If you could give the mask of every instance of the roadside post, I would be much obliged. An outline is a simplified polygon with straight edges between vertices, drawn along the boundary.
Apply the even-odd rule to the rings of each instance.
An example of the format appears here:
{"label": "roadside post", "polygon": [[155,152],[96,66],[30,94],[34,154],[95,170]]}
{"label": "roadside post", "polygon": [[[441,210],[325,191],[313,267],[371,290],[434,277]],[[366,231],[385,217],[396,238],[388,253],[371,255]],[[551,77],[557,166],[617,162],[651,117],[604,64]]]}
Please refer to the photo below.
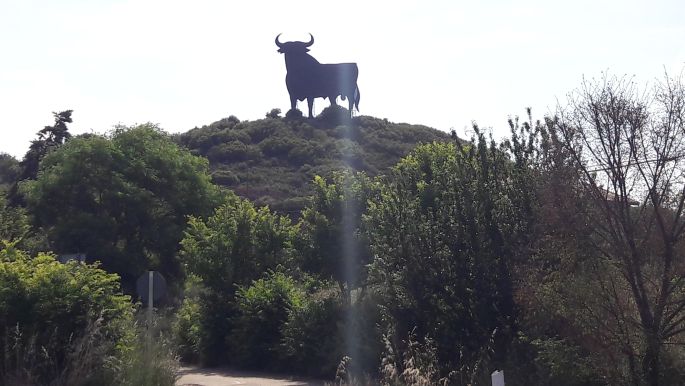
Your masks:
{"label": "roadside post", "polygon": [[505,386],[504,377],[504,372],[499,370],[495,370],[491,375],[492,386]]}
{"label": "roadside post", "polygon": [[137,293],[140,298],[143,305],[147,306],[147,335],[146,337],[148,352],[151,344],[154,307],[154,302],[159,300],[166,294],[166,281],[161,273],[154,271],[147,271],[138,278],[136,282],[136,289]]}

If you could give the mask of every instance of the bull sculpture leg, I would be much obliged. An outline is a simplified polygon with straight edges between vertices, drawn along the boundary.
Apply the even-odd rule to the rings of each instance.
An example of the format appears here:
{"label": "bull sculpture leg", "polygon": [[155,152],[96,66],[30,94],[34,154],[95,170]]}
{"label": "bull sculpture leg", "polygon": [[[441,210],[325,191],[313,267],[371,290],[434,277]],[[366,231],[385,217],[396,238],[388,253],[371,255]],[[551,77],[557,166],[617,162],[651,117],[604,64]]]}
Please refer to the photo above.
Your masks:
{"label": "bull sculpture leg", "polygon": [[296,109],[297,97],[290,97],[291,107],[291,111],[297,110]]}
{"label": "bull sculpture leg", "polygon": [[313,97],[308,97],[307,100],[309,110],[309,114],[308,116],[309,118],[313,118],[313,114],[312,113],[313,109],[313,105],[314,99]]}

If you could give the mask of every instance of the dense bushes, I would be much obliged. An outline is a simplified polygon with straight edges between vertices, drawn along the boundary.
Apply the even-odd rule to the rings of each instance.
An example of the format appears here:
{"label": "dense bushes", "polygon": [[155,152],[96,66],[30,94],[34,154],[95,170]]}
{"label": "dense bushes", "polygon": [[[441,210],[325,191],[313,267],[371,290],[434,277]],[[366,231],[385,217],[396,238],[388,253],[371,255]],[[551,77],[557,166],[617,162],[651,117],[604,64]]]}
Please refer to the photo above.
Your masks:
{"label": "dense bushes", "polygon": [[305,296],[300,306],[291,309],[282,327],[282,339],[279,343],[283,360],[293,370],[299,373],[322,377],[329,377],[335,373],[336,366],[343,355],[343,339],[342,335],[343,321],[343,310],[339,295],[335,289],[325,287]]}
{"label": "dense bushes", "polygon": [[57,380],[57,384],[68,384],[72,385],[102,382],[109,358],[124,356],[127,350],[134,346],[135,332],[132,328],[132,307],[129,297],[121,294],[117,275],[109,274],[95,266],[72,262],[64,264],[57,262],[53,255],[41,254],[34,258],[6,244],[0,252],[0,352],[3,356],[0,366],[0,378],[10,381],[43,384]]}
{"label": "dense bushes", "polygon": [[377,285],[386,322],[386,329],[393,332],[391,340],[402,354],[407,348],[401,343],[413,330],[419,340],[430,338],[434,340],[438,369],[443,376],[456,368],[475,373],[484,359],[482,353],[487,352],[487,360],[501,363],[515,331],[516,317],[512,289],[511,263],[518,254],[517,245],[527,232],[525,209],[528,205],[514,174],[514,169],[503,151],[489,144],[481,134],[470,147],[456,144],[433,144],[420,147],[398,165],[382,187],[379,200],[371,202],[368,219],[371,242],[375,258],[371,266],[371,281]]}
{"label": "dense bushes", "polygon": [[[234,116],[181,134],[175,139],[194,153],[208,157],[212,171],[221,170],[214,182],[230,187],[238,194],[260,205],[268,204],[271,209],[301,211],[306,198],[313,193],[310,182],[315,174],[328,178],[335,172],[350,167],[373,176],[392,166],[411,151],[417,144],[448,140],[449,136],[443,132],[423,126],[393,123],[389,121],[366,116],[356,117],[350,120],[346,109],[328,107],[316,119],[306,119],[290,110],[283,119],[276,110],[268,113],[266,119],[238,122]],[[304,175],[299,168],[306,163],[317,168],[313,174]],[[236,177],[222,178],[229,170]]]}
{"label": "dense bushes", "polygon": [[55,252],[63,254],[80,252],[86,255],[89,262],[99,260],[104,268],[121,276],[126,289],[130,290],[136,277],[145,270],[153,268],[162,272],[168,279],[181,277],[181,267],[175,255],[189,215],[208,215],[218,202],[218,189],[211,183],[206,160],[192,155],[172,142],[168,135],[153,125],[147,124],[131,128],[119,127],[108,137],[97,135],[75,138],[46,156],[40,164],[40,172],[36,180],[27,180],[21,184],[34,225],[43,228]]}
{"label": "dense bushes", "polygon": [[270,369],[285,369],[285,364],[280,355],[283,336],[283,326],[291,313],[303,306],[304,293],[292,278],[282,272],[272,272],[265,277],[255,281],[248,287],[240,288],[236,296],[237,314],[233,322],[233,329],[229,337],[229,343],[234,362],[247,368]]}
{"label": "dense bushes", "polygon": [[200,354],[203,348],[200,346],[201,338],[201,306],[198,297],[186,296],[178,310],[176,316],[173,326],[173,335],[177,352],[181,359],[187,362],[196,362],[200,360]]}
{"label": "dense bushes", "polygon": [[[185,360],[273,371],[292,371],[347,382],[362,379],[387,385],[487,384],[492,369],[505,369],[508,384],[602,385],[613,382],[656,385],[677,383],[683,377],[681,336],[685,330],[685,277],[682,272],[685,228],[682,157],[673,150],[685,148],[682,120],[653,118],[649,127],[642,125],[650,107],[624,99],[630,89],[612,89],[611,81],[597,87],[599,103],[591,96],[567,115],[536,123],[511,120],[512,138],[499,144],[475,130],[471,144],[438,142],[419,146],[381,178],[349,169],[380,167],[391,158],[373,156],[378,151],[400,156],[410,140],[430,139],[432,132],[368,117],[345,120],[332,110],[311,121],[289,112],[283,120],[275,110],[257,122],[240,122],[233,117],[178,137],[225,164],[214,168],[213,178],[235,187],[236,194],[225,193],[218,208],[211,208],[219,193],[209,182],[205,162],[178,149],[153,126],[116,130],[111,137],[91,136],[73,139],[44,157],[37,180],[23,183],[29,205],[28,210],[0,205],[0,238],[14,238],[0,253],[0,376],[13,382],[40,383],[56,377],[58,383],[96,383],[137,384],[172,382],[175,363],[166,345],[144,351],[129,299],[119,293],[117,278],[95,267],[78,263],[58,264],[51,255],[33,253],[41,242],[29,239],[38,229],[27,221],[31,214],[61,249],[89,246],[106,258],[105,266],[132,274],[148,266],[171,267],[186,289],[173,326],[178,352]],[[685,112],[681,87],[670,83],[657,94],[663,110],[678,118]],[[609,138],[602,148],[632,154],[628,165],[584,151]],[[288,211],[285,216],[235,195],[253,195],[261,201]],[[307,182],[311,198],[289,195]],[[606,168],[589,170],[584,157],[593,157]],[[661,168],[622,171],[651,164],[659,158]],[[639,148],[630,142],[638,138],[652,146]],[[179,185],[182,191],[167,195],[166,188]],[[149,362],[150,352],[166,360]],[[181,253],[174,256],[182,232]],[[604,119],[587,119],[589,111]],[[30,245],[31,254],[16,250]]]}
{"label": "dense bushes", "polygon": [[[190,309],[194,305],[187,303],[182,306],[189,323],[184,323],[189,327],[180,331],[190,343],[186,347],[198,347],[199,352],[195,353],[204,363],[220,363],[229,361],[229,355],[232,350],[228,337],[239,317],[239,303],[236,299],[243,299],[243,306],[248,308],[250,297],[236,298],[238,288],[248,286],[265,272],[287,262],[290,258],[293,229],[289,219],[272,213],[266,208],[255,208],[253,204],[232,194],[228,194],[223,205],[216,209],[215,214],[206,220],[191,217],[185,237],[182,241],[182,256],[188,271],[198,278],[201,287],[196,300],[199,304],[199,310]],[[199,333],[192,332],[191,328],[197,328]],[[197,337],[198,341],[194,342],[190,337]],[[254,293],[247,291],[245,295]]]}

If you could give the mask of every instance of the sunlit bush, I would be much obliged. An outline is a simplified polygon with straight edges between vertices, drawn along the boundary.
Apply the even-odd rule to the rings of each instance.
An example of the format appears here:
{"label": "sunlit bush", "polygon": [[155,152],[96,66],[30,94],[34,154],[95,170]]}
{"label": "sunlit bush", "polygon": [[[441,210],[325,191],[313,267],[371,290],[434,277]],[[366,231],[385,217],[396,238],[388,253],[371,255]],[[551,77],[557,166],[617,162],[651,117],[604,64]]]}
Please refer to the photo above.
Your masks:
{"label": "sunlit bush", "polygon": [[288,317],[290,311],[302,307],[304,294],[292,278],[283,273],[277,272],[271,272],[267,277],[254,281],[251,286],[240,289],[236,297],[237,302],[238,314],[234,322],[234,328],[229,340],[233,358],[236,363],[252,368],[272,369],[279,365],[279,346],[282,339],[282,328]]}
{"label": "sunlit bush", "polygon": [[39,254],[35,259],[5,243],[0,251],[0,352],[3,356],[0,362],[0,379],[22,384],[45,384],[50,383],[75,385],[96,382],[103,374],[110,358],[120,355],[131,348],[134,334],[131,328],[132,308],[129,297],[121,294],[117,275],[107,273],[94,265],[87,265],[73,261],[65,264],[58,262],[52,254]]}

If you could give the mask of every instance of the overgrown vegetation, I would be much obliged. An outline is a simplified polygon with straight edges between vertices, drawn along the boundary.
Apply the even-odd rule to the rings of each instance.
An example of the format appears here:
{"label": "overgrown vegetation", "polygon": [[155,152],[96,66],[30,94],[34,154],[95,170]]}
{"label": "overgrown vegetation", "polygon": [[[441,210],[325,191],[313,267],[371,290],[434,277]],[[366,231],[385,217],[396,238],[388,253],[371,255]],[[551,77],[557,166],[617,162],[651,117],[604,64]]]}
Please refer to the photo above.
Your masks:
{"label": "overgrown vegetation", "polygon": [[[157,344],[146,347],[133,320],[134,309],[129,296],[121,294],[117,275],[105,272],[96,265],[88,265],[72,261],[64,264],[56,261],[54,255],[40,253],[33,257],[5,242],[0,252],[0,346],[0,379],[4,385],[172,385],[175,380],[175,360],[171,351],[165,351]],[[150,361],[155,354],[155,365]]]}
{"label": "overgrown vegetation", "polygon": [[181,279],[181,266],[176,259],[177,248],[189,215],[207,215],[218,202],[218,189],[210,183],[206,160],[192,155],[176,146],[163,131],[152,125],[147,124],[131,128],[119,127],[108,136],[90,135],[71,139],[58,150],[48,154],[42,162],[36,180],[27,179],[19,184],[35,225],[47,233],[52,249],[61,254],[84,253],[90,261],[101,261],[105,269],[120,274],[128,287],[145,269],[155,268],[169,278]]}
{"label": "overgrown vegetation", "polygon": [[176,141],[196,154],[209,158],[212,177],[216,183],[229,188],[239,195],[249,199],[259,206],[267,205],[272,209],[296,217],[305,206],[309,197],[314,191],[310,182],[316,175],[328,178],[335,172],[349,167],[372,176],[382,173],[406,155],[418,144],[449,140],[448,134],[424,126],[390,122],[386,120],[365,116],[355,117],[350,122],[346,109],[339,107],[327,108],[315,119],[309,120],[296,115],[280,116],[280,110],[275,109],[266,114],[266,119],[251,121],[241,121],[233,116],[187,132],[178,136]]}
{"label": "overgrown vegetation", "polygon": [[[60,135],[39,158],[37,173],[20,181],[20,169],[28,164],[6,156],[0,159],[0,236],[4,246],[0,253],[0,375],[4,384],[173,384],[177,356],[192,363],[304,374],[347,384],[420,385],[488,385],[493,370],[504,370],[507,384],[602,385],[676,385],[684,378],[685,291],[685,87],[680,79],[667,79],[645,94],[627,80],[608,77],[597,82],[586,82],[553,117],[510,120],[511,137],[498,143],[476,127],[469,143],[420,127],[397,125],[370,117],[347,118],[334,108],[311,120],[272,109],[263,120],[242,123],[234,116],[175,137],[181,144],[209,158],[209,162],[180,147],[156,126],[123,127],[106,136],[69,137],[65,119],[39,133],[39,141],[57,128]],[[153,328],[160,344],[150,345],[133,316],[132,278],[147,269],[158,269],[177,283],[166,303],[173,325]],[[50,252],[84,251],[103,264],[58,263]],[[5,199],[5,191],[20,195],[16,201]],[[222,190],[210,181],[214,180],[236,190]]]}

